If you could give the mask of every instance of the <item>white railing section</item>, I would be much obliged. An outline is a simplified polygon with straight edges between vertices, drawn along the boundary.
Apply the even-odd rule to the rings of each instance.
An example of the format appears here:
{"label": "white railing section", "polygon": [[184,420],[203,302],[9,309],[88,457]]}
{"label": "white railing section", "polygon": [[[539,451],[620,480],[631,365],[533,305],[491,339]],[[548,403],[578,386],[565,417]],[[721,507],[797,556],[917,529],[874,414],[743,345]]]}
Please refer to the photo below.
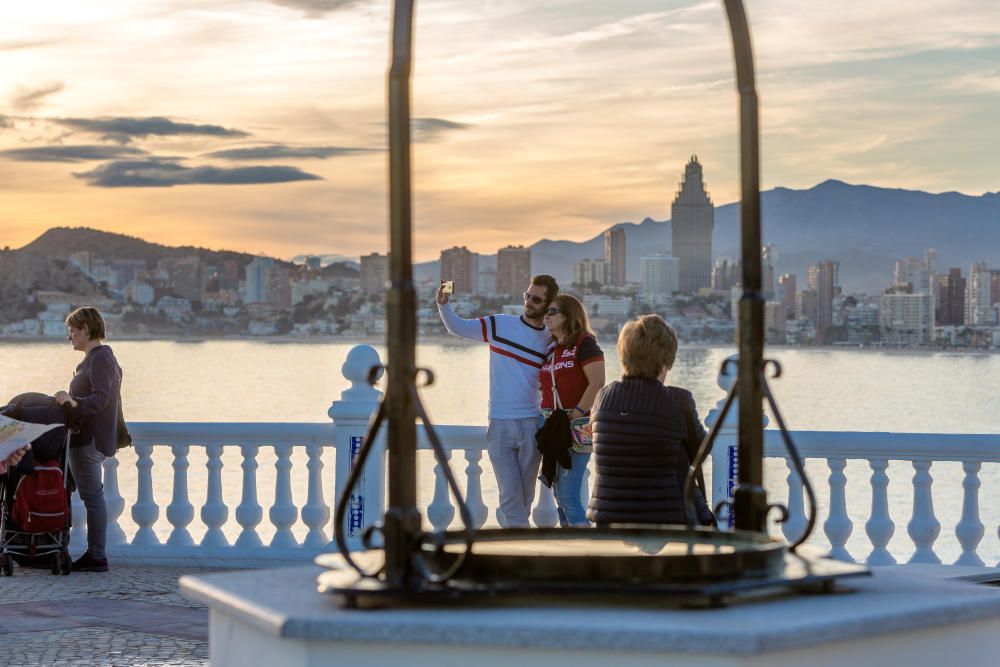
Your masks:
{"label": "white railing section", "polygon": [[[330,408],[331,423],[212,423],[132,422],[129,426],[135,442],[135,498],[124,499],[119,488],[119,460],[105,460],[105,489],[109,518],[108,540],[111,556],[132,562],[241,566],[306,560],[317,553],[334,549],[332,514],[350,471],[351,457],[363,440],[369,419],[382,394],[367,383],[368,369],[379,362],[376,351],[367,345],[352,348],[341,370],[352,384]],[[827,514],[819,519],[813,535],[826,535],[832,557],[883,565],[897,563],[888,546],[896,531],[896,521],[908,516],[907,533],[914,547],[907,563],[939,563],[934,546],[941,530],[933,504],[933,465],[938,462],[960,462],[963,467],[961,517],[953,531],[962,551],[955,564],[984,565],[978,549],[986,531],[979,512],[980,471],[983,463],[1000,463],[1000,436],[798,431],[792,435],[803,459],[825,461],[828,476],[825,481],[811,469],[809,476]],[[486,427],[438,425],[451,467],[463,491],[475,527],[485,526],[490,514],[483,492]],[[384,509],[384,442],[377,445],[352,503],[344,530],[349,546],[359,548],[363,529],[379,519]],[[786,461],[789,518],[780,528],[788,540],[795,540],[807,526],[802,484],[776,430],[766,431],[765,456]],[[846,548],[855,531],[847,506],[860,500],[848,495],[848,461],[865,460],[870,468],[870,510],[864,525],[868,553],[852,553]],[[711,476],[715,503],[727,496],[729,463],[736,439],[734,407],[714,450]],[[429,525],[440,530],[460,520],[441,465],[434,465],[434,494],[424,511]],[[889,466],[898,460],[913,464],[911,510],[889,503]],[[154,466],[154,452],[159,459],[168,451],[172,464],[172,492],[164,513],[154,500],[154,481],[169,473]],[[259,459],[262,451],[273,457],[273,496],[266,514],[258,496]],[[557,514],[552,492],[540,485],[532,520],[538,526],[557,526]],[[233,488],[235,479],[224,471],[226,453],[240,455],[240,500],[234,509],[225,503],[226,481]],[[194,495],[205,500],[199,508],[192,502],[190,453],[204,452],[203,486]],[[74,494],[73,548],[85,544],[85,509]],[[305,480],[305,503],[298,508],[293,501],[294,479]],[[332,486],[324,472],[324,453],[333,450],[336,458]],[[120,524],[127,508],[135,528],[129,537]],[[190,529],[197,512],[205,531],[195,540]],[[431,448],[421,428],[417,447]],[[292,460],[305,458],[305,472],[297,471]],[[732,377],[719,377],[719,387],[729,387]],[[710,425],[716,418],[717,408],[705,419]],[[583,487],[587,496],[589,471]],[[261,533],[273,535],[266,542]],[[958,489],[944,490],[957,496]]]}

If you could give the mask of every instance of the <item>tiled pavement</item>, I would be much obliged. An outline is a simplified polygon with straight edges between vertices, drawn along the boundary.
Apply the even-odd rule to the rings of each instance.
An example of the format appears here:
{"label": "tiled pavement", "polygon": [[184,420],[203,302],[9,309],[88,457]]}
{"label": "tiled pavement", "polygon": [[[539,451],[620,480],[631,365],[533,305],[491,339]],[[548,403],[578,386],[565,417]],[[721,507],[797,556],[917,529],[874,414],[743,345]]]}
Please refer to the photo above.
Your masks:
{"label": "tiled pavement", "polygon": [[208,664],[208,613],[205,607],[184,598],[177,591],[177,578],[188,573],[206,573],[205,569],[125,566],[113,564],[109,573],[74,573],[68,576],[53,576],[48,571],[15,567],[14,577],[0,577],[0,665],[7,667],[159,666],[164,665],[202,666]]}

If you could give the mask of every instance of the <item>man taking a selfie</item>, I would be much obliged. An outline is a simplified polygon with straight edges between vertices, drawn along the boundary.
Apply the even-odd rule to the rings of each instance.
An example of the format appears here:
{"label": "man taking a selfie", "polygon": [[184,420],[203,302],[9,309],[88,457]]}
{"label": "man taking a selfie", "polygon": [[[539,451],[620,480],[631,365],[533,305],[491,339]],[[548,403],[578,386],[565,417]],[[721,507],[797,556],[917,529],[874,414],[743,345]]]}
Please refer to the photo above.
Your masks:
{"label": "man taking a selfie", "polygon": [[458,316],[449,303],[451,283],[443,280],[437,292],[438,309],[443,322],[450,333],[467,339],[485,342],[490,345],[490,373],[488,451],[499,489],[501,517],[501,526],[507,528],[528,527],[530,511],[534,498],[540,459],[535,440],[540,410],[539,371],[545,359],[549,335],[542,323],[545,311],[559,290],[556,280],[550,275],[536,275],[523,295],[524,311],[521,316],[497,314],[475,319],[465,319]]}

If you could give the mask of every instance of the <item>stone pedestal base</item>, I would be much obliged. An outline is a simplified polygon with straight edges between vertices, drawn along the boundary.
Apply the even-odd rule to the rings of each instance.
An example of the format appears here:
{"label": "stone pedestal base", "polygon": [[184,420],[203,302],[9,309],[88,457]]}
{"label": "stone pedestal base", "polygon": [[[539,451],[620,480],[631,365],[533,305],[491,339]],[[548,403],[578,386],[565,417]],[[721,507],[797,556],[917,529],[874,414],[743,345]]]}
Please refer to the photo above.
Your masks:
{"label": "stone pedestal base", "polygon": [[564,600],[497,600],[495,605],[359,610],[341,609],[336,598],[316,593],[316,566],[185,577],[180,582],[185,595],[210,606],[210,654],[213,667],[273,664],[294,667],[341,665],[433,665],[519,667],[531,665],[578,667],[619,667],[647,665],[842,667],[846,665],[878,665],[992,667],[1000,654],[1000,588],[929,578],[902,571],[876,570],[872,577],[849,580],[852,592],[819,596],[783,596],[721,609],[685,610],[661,608],[647,600],[631,604],[578,604]]}

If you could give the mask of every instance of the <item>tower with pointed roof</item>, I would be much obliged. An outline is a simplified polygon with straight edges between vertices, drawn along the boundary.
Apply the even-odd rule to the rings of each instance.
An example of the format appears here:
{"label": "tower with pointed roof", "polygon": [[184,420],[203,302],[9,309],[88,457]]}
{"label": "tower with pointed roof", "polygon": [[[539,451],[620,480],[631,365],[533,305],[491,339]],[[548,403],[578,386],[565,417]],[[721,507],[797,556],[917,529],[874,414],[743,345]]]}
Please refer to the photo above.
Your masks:
{"label": "tower with pointed roof", "polygon": [[680,260],[680,291],[690,293],[697,292],[700,288],[711,288],[712,258],[712,237],[714,226],[714,206],[705,188],[702,167],[695,154],[686,165],[683,181],[671,207],[672,237],[672,254]]}

